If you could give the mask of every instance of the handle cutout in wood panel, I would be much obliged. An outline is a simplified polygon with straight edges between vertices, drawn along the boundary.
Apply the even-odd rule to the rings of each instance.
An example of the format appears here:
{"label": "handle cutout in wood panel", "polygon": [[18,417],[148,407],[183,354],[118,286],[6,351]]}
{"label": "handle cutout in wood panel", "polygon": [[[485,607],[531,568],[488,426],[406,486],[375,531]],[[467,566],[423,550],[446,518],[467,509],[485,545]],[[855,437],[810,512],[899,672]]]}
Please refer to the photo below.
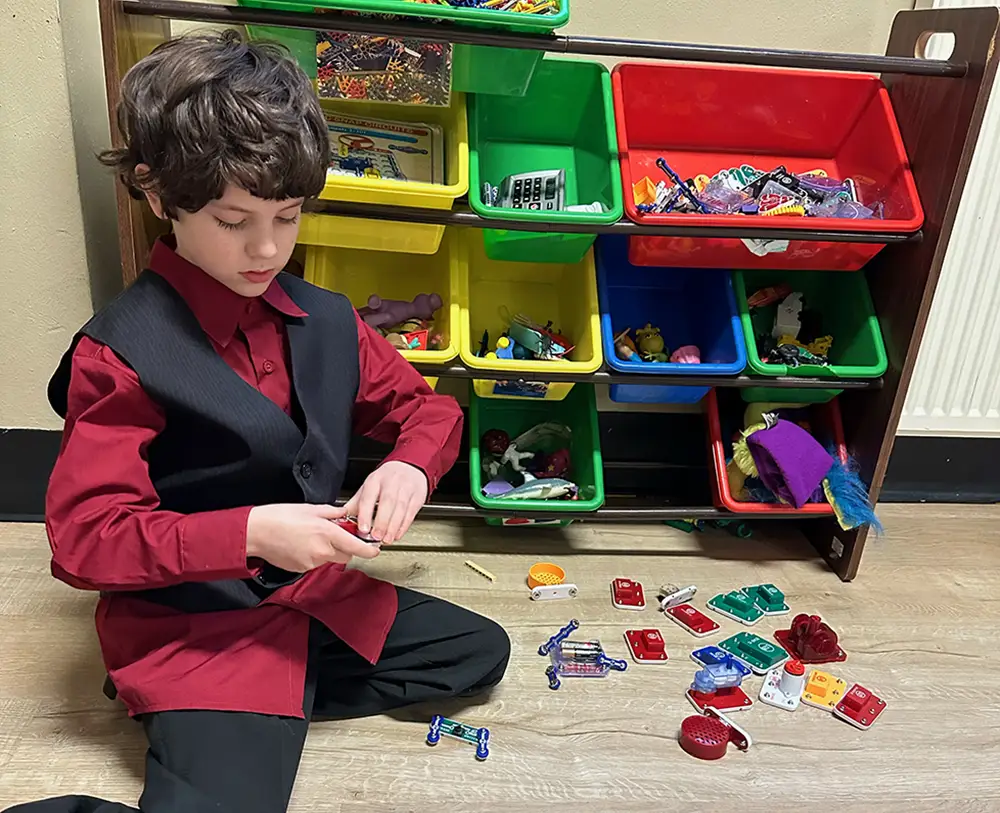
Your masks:
{"label": "handle cutout in wood panel", "polygon": [[914,56],[918,58],[933,60],[948,61],[954,52],[956,44],[956,37],[954,33],[949,31],[925,31],[918,37],[915,48]]}

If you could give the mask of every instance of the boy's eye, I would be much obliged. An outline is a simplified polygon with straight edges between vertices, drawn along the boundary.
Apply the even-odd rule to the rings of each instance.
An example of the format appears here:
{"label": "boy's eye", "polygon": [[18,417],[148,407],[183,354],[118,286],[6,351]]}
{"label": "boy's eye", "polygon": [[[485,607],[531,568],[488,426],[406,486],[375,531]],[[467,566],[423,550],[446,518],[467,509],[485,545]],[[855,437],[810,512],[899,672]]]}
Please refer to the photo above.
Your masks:
{"label": "boy's eye", "polygon": [[236,230],[241,228],[245,225],[246,221],[240,221],[236,223],[232,223],[221,219],[217,217],[215,218],[217,222],[221,227],[230,230]]}
{"label": "boy's eye", "polygon": [[297,223],[299,219],[299,215],[297,213],[295,216],[287,218],[285,217],[276,217],[277,221],[281,223],[291,225]]}

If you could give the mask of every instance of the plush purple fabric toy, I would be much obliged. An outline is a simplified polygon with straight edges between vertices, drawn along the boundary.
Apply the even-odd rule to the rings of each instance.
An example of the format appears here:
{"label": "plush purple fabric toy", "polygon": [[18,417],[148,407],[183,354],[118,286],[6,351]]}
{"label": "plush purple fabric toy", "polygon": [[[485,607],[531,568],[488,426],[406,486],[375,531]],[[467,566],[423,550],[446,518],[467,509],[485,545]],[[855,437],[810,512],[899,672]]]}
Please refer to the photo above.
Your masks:
{"label": "plush purple fabric toy", "polygon": [[410,302],[403,300],[383,299],[374,293],[369,297],[367,306],[358,309],[359,314],[368,325],[374,328],[388,328],[412,319],[429,320],[433,318],[436,311],[441,308],[443,303],[441,297],[435,293],[428,294],[420,293]]}
{"label": "plush purple fabric toy", "polygon": [[797,424],[779,419],[773,427],[755,432],[747,438],[747,445],[758,471],[761,483],[779,498],[799,509],[809,502],[832,467],[833,461],[826,449],[811,435]]}

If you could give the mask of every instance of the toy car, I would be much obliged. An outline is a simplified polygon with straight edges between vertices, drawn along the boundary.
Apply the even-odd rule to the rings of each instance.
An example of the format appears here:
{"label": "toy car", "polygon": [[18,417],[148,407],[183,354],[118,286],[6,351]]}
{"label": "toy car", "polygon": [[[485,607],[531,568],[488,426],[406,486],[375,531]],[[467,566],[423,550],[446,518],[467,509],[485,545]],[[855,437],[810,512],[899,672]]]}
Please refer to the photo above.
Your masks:
{"label": "toy car", "polygon": [[426,741],[428,745],[433,746],[439,742],[442,734],[476,746],[476,760],[485,761],[489,755],[488,745],[490,733],[488,729],[484,727],[476,728],[444,717],[440,715],[434,715],[431,719]]}

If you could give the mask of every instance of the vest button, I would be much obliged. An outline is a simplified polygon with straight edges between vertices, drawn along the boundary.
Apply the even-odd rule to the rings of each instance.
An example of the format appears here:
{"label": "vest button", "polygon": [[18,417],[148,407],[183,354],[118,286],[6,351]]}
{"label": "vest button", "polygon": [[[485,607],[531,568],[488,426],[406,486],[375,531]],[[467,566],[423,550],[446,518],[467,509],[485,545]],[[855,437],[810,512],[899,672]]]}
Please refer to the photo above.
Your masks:
{"label": "vest button", "polygon": [[310,463],[306,462],[301,464],[299,471],[303,479],[309,479],[313,472],[313,468]]}

